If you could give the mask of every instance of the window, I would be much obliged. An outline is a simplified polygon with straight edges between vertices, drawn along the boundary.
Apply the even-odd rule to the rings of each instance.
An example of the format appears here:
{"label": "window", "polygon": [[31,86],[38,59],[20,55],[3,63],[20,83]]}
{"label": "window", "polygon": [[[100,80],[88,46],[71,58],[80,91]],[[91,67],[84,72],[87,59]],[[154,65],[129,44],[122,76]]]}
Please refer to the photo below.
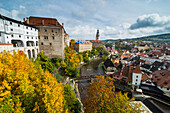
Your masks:
{"label": "window", "polygon": [[8,39],[8,36],[7,37]]}
{"label": "window", "polygon": [[52,36],[53,40],[55,39],[54,35],[53,38]]}
{"label": "window", "polygon": [[12,22],[10,22],[10,25],[12,25]]}
{"label": "window", "polygon": [[53,32],[53,29],[50,31]]}
{"label": "window", "polygon": [[169,90],[169,88],[166,89]]}
{"label": "window", "polygon": [[43,38],[48,40],[48,36],[43,36],[45,37]]}
{"label": "window", "polygon": [[45,32],[47,32],[47,29],[45,29]]}
{"label": "window", "polygon": [[40,30],[40,28],[38,28],[38,33]]}
{"label": "window", "polygon": [[0,35],[1,37],[1,33],[0,31]]}
{"label": "window", "polygon": [[43,42],[41,42],[41,45],[43,45]]}
{"label": "window", "polygon": [[138,81],[138,79],[135,80]]}
{"label": "window", "polygon": [[40,39],[40,36],[37,37]]}
{"label": "window", "polygon": [[28,27],[25,28],[28,29]]}
{"label": "window", "polygon": [[137,85],[137,83],[134,84]]}
{"label": "window", "polygon": [[26,38],[29,39],[29,37]]}
{"label": "window", "polygon": [[19,38],[21,38],[21,35],[19,35]]}
{"label": "window", "polygon": [[52,44],[53,43],[50,43],[50,47]]}
{"label": "window", "polygon": [[10,30],[13,31],[13,29]]}
{"label": "window", "polygon": [[13,37],[13,34],[10,36]]}
{"label": "window", "polygon": [[135,77],[138,78],[138,76]]}
{"label": "window", "polygon": [[19,23],[18,26],[19,27],[20,27]]}
{"label": "window", "polygon": [[33,40],[33,37],[32,38]]}
{"label": "window", "polygon": [[28,32],[27,33],[28,35]]}
{"label": "window", "polygon": [[32,28],[31,29],[32,31]]}
{"label": "window", "polygon": [[36,41],[36,46],[38,46],[38,41]]}

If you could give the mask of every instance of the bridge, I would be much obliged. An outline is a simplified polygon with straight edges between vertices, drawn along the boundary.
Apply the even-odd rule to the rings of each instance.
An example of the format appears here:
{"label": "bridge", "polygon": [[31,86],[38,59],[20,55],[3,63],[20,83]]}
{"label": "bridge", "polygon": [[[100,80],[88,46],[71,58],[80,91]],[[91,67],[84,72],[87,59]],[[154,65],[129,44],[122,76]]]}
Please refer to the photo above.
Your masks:
{"label": "bridge", "polygon": [[[96,78],[96,75],[84,75],[86,76],[82,76],[73,78],[75,80],[82,80],[87,79]],[[104,76],[109,76],[105,74],[104,74]]]}

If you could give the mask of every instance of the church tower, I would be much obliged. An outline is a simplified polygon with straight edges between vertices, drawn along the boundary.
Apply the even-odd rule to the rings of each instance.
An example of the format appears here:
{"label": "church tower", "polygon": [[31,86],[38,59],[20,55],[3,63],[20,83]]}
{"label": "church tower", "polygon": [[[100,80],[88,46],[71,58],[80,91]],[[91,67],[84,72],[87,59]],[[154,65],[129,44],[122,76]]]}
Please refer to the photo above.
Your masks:
{"label": "church tower", "polygon": [[100,34],[99,36],[99,30],[97,30],[96,36],[96,40],[100,40],[99,39]]}

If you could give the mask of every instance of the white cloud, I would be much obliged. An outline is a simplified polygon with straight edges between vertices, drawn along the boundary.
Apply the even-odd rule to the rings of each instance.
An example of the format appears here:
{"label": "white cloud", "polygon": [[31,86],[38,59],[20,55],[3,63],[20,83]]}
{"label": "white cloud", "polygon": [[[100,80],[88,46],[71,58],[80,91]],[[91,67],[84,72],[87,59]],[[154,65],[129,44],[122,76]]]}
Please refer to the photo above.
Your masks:
{"label": "white cloud", "polygon": [[21,21],[23,17],[25,17],[27,12],[26,8],[24,6],[20,5],[18,9],[16,10],[7,11],[7,10],[0,8],[0,11],[2,15],[15,19]]}
{"label": "white cloud", "polygon": [[148,15],[139,16],[136,22],[137,23],[132,24],[130,27],[130,29],[133,29],[131,30],[136,29],[148,27],[160,27],[170,25],[170,16],[162,16],[162,17],[158,15],[160,14],[150,14]]}
{"label": "white cloud", "polygon": [[95,39],[95,36],[96,28],[86,25],[82,26],[83,25],[76,25],[78,26],[68,27],[67,28],[68,32],[69,31],[70,38],[73,39],[71,38],[75,39],[84,40],[91,39],[91,40]]}

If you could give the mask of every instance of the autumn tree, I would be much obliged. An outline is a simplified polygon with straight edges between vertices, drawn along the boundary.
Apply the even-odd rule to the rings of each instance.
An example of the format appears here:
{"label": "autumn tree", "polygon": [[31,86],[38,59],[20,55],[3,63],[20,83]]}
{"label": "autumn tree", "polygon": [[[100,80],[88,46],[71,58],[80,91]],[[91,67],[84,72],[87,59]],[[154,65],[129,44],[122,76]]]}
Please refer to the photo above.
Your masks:
{"label": "autumn tree", "polygon": [[96,76],[96,78],[92,81],[91,85],[88,89],[88,93],[87,94],[88,96],[84,99],[85,107],[85,112],[90,113],[138,113],[142,110],[139,109],[140,105],[132,104],[133,99],[129,99],[127,95],[127,93],[123,94],[120,93],[122,92],[115,93],[115,88],[113,84],[114,79],[107,76],[108,77],[102,76]]}
{"label": "autumn tree", "polygon": [[[0,53],[0,113],[6,113],[10,112],[23,113],[21,112],[29,113],[33,112],[46,113],[59,113],[64,112],[64,89],[63,85],[58,83],[55,77],[48,72],[49,71],[44,71],[39,64],[36,64],[30,61],[24,54],[13,52],[13,55],[8,52],[2,52],[4,53]],[[67,110],[66,108],[65,113]]]}
{"label": "autumn tree", "polygon": [[64,62],[61,62],[61,69],[60,70],[62,73],[63,74],[67,76],[74,77],[78,76],[79,72],[79,64],[82,59],[78,58],[81,57],[76,53],[75,49],[74,51],[71,47],[66,47],[65,50],[65,57]]}

